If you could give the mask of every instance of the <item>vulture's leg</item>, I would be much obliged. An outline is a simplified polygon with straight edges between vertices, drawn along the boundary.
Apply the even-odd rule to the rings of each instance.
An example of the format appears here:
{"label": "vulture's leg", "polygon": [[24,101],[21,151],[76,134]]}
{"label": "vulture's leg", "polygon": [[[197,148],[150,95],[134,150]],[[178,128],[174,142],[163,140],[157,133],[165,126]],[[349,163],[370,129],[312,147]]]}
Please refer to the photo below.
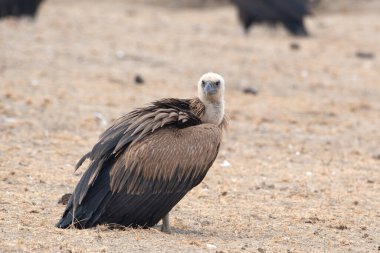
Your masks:
{"label": "vulture's leg", "polygon": [[296,36],[302,36],[307,37],[308,35],[308,33],[305,27],[302,19],[300,20],[287,20],[283,21],[283,23],[286,29],[292,34]]}
{"label": "vulture's leg", "polygon": [[168,213],[163,217],[162,222],[162,224],[161,231],[169,234],[171,233],[169,221],[169,213]]}

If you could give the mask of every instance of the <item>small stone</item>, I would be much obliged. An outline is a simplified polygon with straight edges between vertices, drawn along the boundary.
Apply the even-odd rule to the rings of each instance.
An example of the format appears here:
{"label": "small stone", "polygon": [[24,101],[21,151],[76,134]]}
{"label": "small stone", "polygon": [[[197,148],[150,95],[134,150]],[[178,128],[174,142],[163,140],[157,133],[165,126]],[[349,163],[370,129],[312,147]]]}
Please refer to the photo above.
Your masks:
{"label": "small stone", "polygon": [[343,224],[342,224],[339,225],[334,228],[341,230],[345,230],[349,228],[345,225]]}
{"label": "small stone", "polygon": [[264,189],[271,190],[275,189],[275,185],[273,184],[266,184],[266,182],[262,182],[261,185],[256,187],[256,189],[261,189],[259,188]]}
{"label": "small stone", "polygon": [[293,42],[289,44],[290,49],[295,51],[300,49],[300,45],[298,43],[294,42]]}
{"label": "small stone", "polygon": [[39,85],[39,80],[35,79],[32,79],[30,83],[30,85],[35,87]]}
{"label": "small stone", "polygon": [[242,89],[243,93],[247,94],[256,95],[258,94],[258,90],[254,87],[250,86],[251,87],[246,87]]}
{"label": "small stone", "polygon": [[218,247],[214,246],[216,245],[210,244],[207,243],[206,245],[209,250],[214,250]]}
{"label": "small stone", "polygon": [[66,193],[68,194],[65,194],[59,199],[58,204],[66,205],[68,202],[72,194],[70,193]]}
{"label": "small stone", "polygon": [[191,240],[190,245],[200,246],[202,245],[198,242],[196,241],[192,241]]}
{"label": "small stone", "polygon": [[226,160],[225,159],[221,165],[223,168],[227,168],[231,166],[231,164]]}
{"label": "small stone", "polygon": [[137,76],[136,74],[134,80],[135,84],[143,84],[145,81],[141,75],[137,74]]}
{"label": "small stone", "polygon": [[321,220],[317,217],[311,217],[307,219],[306,218],[305,223],[315,224]]}
{"label": "small stone", "polygon": [[359,51],[357,53],[356,51],[356,56],[357,58],[366,59],[373,59],[375,57],[374,53],[371,52]]}
{"label": "small stone", "polygon": [[121,59],[125,58],[126,54],[124,51],[120,50],[119,50],[115,52],[115,54],[117,58],[117,59]]}
{"label": "small stone", "polygon": [[95,112],[94,114],[95,118],[98,122],[99,123],[104,127],[108,125],[108,121],[107,120],[103,114],[99,112]]}
{"label": "small stone", "polygon": [[203,221],[202,220],[201,225],[204,226],[210,225],[210,222],[206,220],[207,221]]}
{"label": "small stone", "polygon": [[266,249],[265,251],[263,248],[259,248],[257,249],[259,253],[266,253]]}

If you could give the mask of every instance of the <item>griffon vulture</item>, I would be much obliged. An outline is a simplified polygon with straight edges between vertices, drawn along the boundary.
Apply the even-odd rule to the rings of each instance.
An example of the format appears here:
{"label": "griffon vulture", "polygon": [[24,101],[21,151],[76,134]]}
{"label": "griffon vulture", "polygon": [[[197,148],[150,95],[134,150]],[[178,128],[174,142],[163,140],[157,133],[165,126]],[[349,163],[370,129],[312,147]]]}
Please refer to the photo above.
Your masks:
{"label": "griffon vulture", "polygon": [[191,99],[181,99],[169,98],[155,101],[151,105],[134,110],[115,121],[112,126],[105,131],[90,152],[83,156],[77,164],[76,169],[81,166],[84,160],[89,159],[90,163],[76,187],[68,203],[61,219],[56,226],[60,228],[65,228],[73,226],[77,228],[87,228],[102,224],[115,224],[126,226],[147,228],[155,225],[163,218],[162,231],[170,233],[168,213],[190,190],[201,182],[216,158],[222,138],[222,132],[226,122],[224,114],[224,96],[225,84],[223,79],[220,75],[213,73],[206,73],[201,78],[198,84],[198,97]]}
{"label": "griffon vulture", "polygon": [[39,6],[43,0],[0,0],[0,19],[4,17],[11,16],[17,17],[24,16],[28,16],[34,18],[37,13]]}
{"label": "griffon vulture", "polygon": [[304,25],[304,17],[310,14],[309,0],[232,0],[232,3],[235,4],[238,9],[239,17],[246,33],[248,32],[250,27],[256,23],[266,23],[271,25],[275,25],[278,23],[282,23],[287,30],[293,35],[298,36],[308,36],[308,33]]}

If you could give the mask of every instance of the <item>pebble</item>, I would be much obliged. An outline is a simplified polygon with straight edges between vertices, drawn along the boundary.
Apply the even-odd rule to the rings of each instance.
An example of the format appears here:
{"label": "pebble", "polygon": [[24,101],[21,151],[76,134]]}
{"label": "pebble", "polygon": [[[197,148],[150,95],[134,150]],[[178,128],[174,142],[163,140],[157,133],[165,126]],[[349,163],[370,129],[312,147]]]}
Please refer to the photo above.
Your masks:
{"label": "pebble", "polygon": [[59,199],[58,204],[66,205],[68,202],[72,194],[68,193],[66,194],[65,194]]}
{"label": "pebble", "polygon": [[300,45],[298,43],[294,42],[293,42],[289,44],[290,49],[293,50],[299,50],[300,49]]}
{"label": "pebble", "polygon": [[214,246],[216,245],[210,244],[207,243],[206,245],[209,250],[214,250],[218,247]]}
{"label": "pebble", "polygon": [[117,58],[117,59],[121,59],[125,58],[126,55],[124,51],[120,50],[118,50],[118,52],[117,50],[115,54]]}
{"label": "pebble", "polygon": [[373,159],[380,160],[380,152],[376,154],[374,156],[373,154]]}
{"label": "pebble", "polygon": [[142,84],[146,81],[144,79],[141,75],[137,74],[137,76],[136,74],[134,80],[135,84]]}
{"label": "pebble", "polygon": [[104,116],[105,115],[103,115],[99,112],[95,112],[94,115],[96,119],[100,122],[102,126],[106,126],[108,125],[108,121],[107,120]]}
{"label": "pebble", "polygon": [[224,160],[222,164],[221,162],[221,166],[224,168],[227,168],[231,166],[231,164],[226,160]]}
{"label": "pebble", "polygon": [[371,52],[360,51],[356,52],[356,56],[357,58],[366,59],[372,59],[376,56]]}
{"label": "pebble", "polygon": [[242,89],[243,93],[248,94],[256,95],[258,94],[258,90],[254,87],[250,86],[251,87],[246,87]]}

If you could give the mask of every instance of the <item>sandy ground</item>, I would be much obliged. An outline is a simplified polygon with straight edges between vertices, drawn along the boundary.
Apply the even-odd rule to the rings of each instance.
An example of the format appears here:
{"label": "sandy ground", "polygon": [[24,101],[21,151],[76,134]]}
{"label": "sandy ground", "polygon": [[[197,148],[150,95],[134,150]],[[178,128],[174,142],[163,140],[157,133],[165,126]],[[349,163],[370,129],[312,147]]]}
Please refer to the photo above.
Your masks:
{"label": "sandy ground", "polygon": [[[234,9],[228,6],[202,9],[190,8],[173,9],[163,6],[121,1],[52,0],[45,3],[35,23],[0,20],[0,252],[341,252],[380,252],[380,16],[373,12],[328,13],[306,20],[312,35],[309,39],[293,39],[281,29],[273,31],[258,26],[248,37],[241,36]],[[57,202],[64,193],[71,192],[84,170],[74,173],[73,166],[80,157],[92,147],[98,136],[112,120],[134,108],[163,97],[193,97],[196,93],[196,83],[201,74],[210,70],[217,71],[225,77],[227,84],[226,103],[231,122],[218,158],[204,181],[181,201],[172,211],[173,235],[163,234],[156,229],[144,230],[109,230],[104,227],[86,230],[62,230],[54,227],[65,207]],[[242,89],[251,86],[258,90],[258,95],[244,94]],[[356,57],[358,51],[375,55],[371,60]],[[144,85],[135,85],[134,78],[137,73],[145,79]],[[297,43],[300,50],[291,50],[290,43]],[[226,160],[231,166],[220,165]]]}

